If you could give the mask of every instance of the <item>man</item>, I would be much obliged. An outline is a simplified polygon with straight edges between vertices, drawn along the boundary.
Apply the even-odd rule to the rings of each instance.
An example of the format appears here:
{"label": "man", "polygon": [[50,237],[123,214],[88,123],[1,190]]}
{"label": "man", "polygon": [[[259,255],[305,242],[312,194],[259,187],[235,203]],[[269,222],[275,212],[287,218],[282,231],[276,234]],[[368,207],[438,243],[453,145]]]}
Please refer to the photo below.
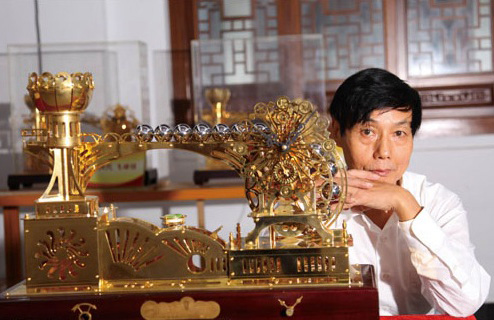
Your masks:
{"label": "man", "polygon": [[413,149],[413,138],[421,122],[421,103],[418,93],[393,74],[381,69],[374,68],[361,71],[348,78],[337,90],[330,107],[332,137],[343,150],[348,170],[348,189],[345,207],[337,222],[340,227],[343,220],[347,221],[348,230],[354,239],[354,247],[350,248],[350,263],[374,264],[379,294],[380,315],[444,313],[454,316],[467,316],[473,314],[484,302],[489,291],[490,277],[475,259],[473,246],[470,242],[466,213],[458,197],[441,185],[428,182],[425,176],[406,172]]}

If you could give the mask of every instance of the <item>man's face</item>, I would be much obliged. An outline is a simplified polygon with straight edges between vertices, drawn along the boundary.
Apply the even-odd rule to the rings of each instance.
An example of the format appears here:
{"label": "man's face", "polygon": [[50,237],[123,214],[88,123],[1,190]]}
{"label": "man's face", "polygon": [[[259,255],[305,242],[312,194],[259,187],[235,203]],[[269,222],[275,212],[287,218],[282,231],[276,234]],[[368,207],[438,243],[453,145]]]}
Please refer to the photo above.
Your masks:
{"label": "man's face", "polygon": [[338,145],[343,148],[345,159],[349,169],[357,169],[371,171],[381,176],[381,181],[394,184],[398,182],[408,167],[413,147],[413,139],[411,127],[412,111],[401,111],[394,109],[374,110],[370,116],[370,120],[364,123],[358,123],[350,129],[347,129],[344,135],[342,136],[335,132]]}

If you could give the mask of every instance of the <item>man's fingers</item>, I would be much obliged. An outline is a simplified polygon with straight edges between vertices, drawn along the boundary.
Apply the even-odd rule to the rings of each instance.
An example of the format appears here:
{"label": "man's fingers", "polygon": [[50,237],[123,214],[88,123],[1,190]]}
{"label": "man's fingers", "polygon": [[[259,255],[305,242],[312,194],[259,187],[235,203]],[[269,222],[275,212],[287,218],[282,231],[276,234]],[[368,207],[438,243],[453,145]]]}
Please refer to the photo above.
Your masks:
{"label": "man's fingers", "polygon": [[352,169],[347,171],[347,176],[360,178],[362,179],[375,180],[379,180],[380,178],[380,176],[370,171],[362,170]]}
{"label": "man's fingers", "polygon": [[347,182],[347,186],[357,188],[367,189],[372,188],[374,184],[371,181],[362,179],[360,178],[348,177]]}
{"label": "man's fingers", "polygon": [[[363,179],[352,177],[348,177],[346,181],[346,183],[349,188],[351,187],[355,188],[368,189],[373,187],[374,183],[371,181]],[[342,185],[342,179],[340,178],[335,178],[334,180],[338,185]]]}
{"label": "man's fingers", "polygon": [[[374,185],[373,181],[379,180],[380,176],[374,173],[368,171],[351,169],[347,173],[347,186],[352,187],[364,189],[368,189],[373,187]],[[335,181],[339,184],[342,182],[341,175],[337,174],[335,177]]]}

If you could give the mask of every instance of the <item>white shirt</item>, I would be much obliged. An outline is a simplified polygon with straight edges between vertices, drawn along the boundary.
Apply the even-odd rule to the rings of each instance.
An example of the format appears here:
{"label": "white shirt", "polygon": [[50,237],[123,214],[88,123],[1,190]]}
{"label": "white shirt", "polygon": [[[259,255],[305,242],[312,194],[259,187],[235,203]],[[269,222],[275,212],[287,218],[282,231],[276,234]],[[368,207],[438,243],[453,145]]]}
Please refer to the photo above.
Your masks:
{"label": "white shirt", "polygon": [[402,180],[402,186],[410,191],[423,209],[413,220],[400,223],[396,214],[391,216],[382,230],[364,214],[347,211],[342,212],[338,218],[335,227],[340,229],[343,220],[347,220],[347,230],[353,237],[355,245],[349,249],[350,264],[374,264],[378,289],[380,310],[381,315],[444,313],[454,316],[465,316],[472,315],[486,299],[490,284],[490,277],[475,259],[473,246],[470,242],[466,213],[458,196],[441,185],[427,182],[425,176],[406,172]]}

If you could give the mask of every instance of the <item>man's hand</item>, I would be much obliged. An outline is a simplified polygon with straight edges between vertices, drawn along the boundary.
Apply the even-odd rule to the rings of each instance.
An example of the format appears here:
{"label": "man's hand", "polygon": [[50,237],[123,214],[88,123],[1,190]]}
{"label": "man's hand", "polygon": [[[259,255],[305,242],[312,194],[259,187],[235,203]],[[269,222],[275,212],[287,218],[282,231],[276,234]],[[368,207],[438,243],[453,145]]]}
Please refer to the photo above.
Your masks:
{"label": "man's hand", "polygon": [[[347,171],[347,196],[344,205],[344,209],[351,209],[365,213],[367,211],[373,209],[388,212],[394,211],[398,216],[400,221],[406,221],[414,218],[420,212],[421,208],[417,201],[409,191],[396,184],[391,184],[380,181],[380,176],[368,171],[352,169]],[[338,184],[340,180],[337,176],[335,179]]]}

